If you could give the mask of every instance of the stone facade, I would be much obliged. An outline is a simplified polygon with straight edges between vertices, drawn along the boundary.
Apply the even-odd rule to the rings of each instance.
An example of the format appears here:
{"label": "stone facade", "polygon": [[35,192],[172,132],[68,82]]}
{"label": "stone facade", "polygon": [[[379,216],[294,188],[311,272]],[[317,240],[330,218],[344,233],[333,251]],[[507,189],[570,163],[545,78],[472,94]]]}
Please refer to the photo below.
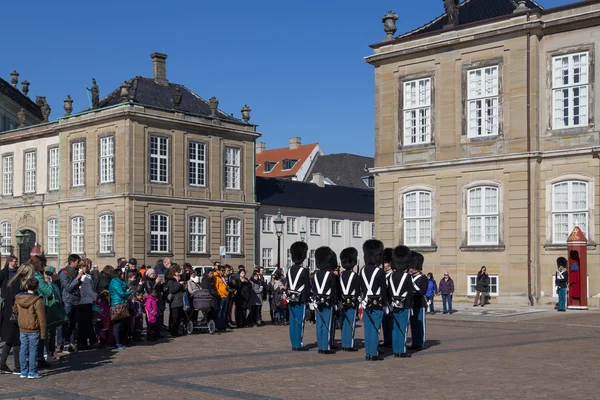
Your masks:
{"label": "stone facade", "polygon": [[[484,264],[493,278],[492,302],[527,303],[529,298],[537,303],[551,303],[555,294],[553,279],[557,256],[568,256],[562,232],[584,224],[588,240],[589,304],[599,306],[600,288],[600,250],[596,245],[600,219],[598,210],[600,169],[599,157],[600,143],[595,117],[600,111],[600,103],[596,102],[599,73],[595,63],[600,33],[600,3],[582,2],[565,7],[509,16],[374,45],[374,54],[366,59],[375,67],[375,163],[376,185],[375,206],[376,236],[388,246],[403,243],[424,253],[426,262],[425,269],[439,279],[446,270],[455,281],[456,297],[464,299],[472,294],[473,277]],[[584,77],[569,94],[569,122],[560,121],[556,97],[561,95],[562,71],[568,71],[571,80],[565,88],[573,87],[573,75]],[[427,113],[420,122],[411,120],[411,111]],[[411,230],[415,225],[424,229],[425,237],[415,237]],[[480,126],[477,121],[477,104],[482,104]],[[411,128],[415,123],[420,129],[413,137]],[[562,55],[570,63],[562,70]],[[589,95],[572,99],[585,90]],[[411,93],[414,81],[417,89]]]}

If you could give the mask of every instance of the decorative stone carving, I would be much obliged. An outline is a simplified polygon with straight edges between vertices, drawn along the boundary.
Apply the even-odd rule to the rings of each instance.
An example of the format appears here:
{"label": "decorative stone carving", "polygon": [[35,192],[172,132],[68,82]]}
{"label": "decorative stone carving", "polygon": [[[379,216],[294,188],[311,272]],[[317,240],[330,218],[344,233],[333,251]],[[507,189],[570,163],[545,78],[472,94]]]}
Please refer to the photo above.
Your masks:
{"label": "decorative stone carving", "polygon": [[99,104],[99,88],[96,82],[95,78],[92,78],[92,85],[91,89],[86,87],[87,90],[91,92],[92,100],[92,109],[94,109],[98,108]]}
{"label": "decorative stone carving", "polygon": [[529,10],[529,9],[526,5],[526,0],[513,0],[512,3],[515,8],[513,12],[516,13]]}
{"label": "decorative stone carving", "polygon": [[21,128],[25,127],[25,120],[26,114],[23,107],[21,107],[17,114],[19,121],[19,128]]}
{"label": "decorative stone carving", "polygon": [[30,83],[26,80],[25,80],[21,83],[22,85],[22,91],[25,96],[29,96],[28,95]]}
{"label": "decorative stone carving", "polygon": [[46,97],[44,96],[36,96],[36,105],[41,108],[46,101]]}
{"label": "decorative stone carving", "polygon": [[244,105],[244,106],[241,111],[243,120],[247,124],[249,123],[251,110],[248,106],[249,105]]}
{"label": "decorative stone carving", "polygon": [[128,82],[127,81],[123,81],[125,82],[120,86],[120,98],[121,102],[127,102],[129,97],[129,88],[130,86]]}
{"label": "decorative stone carving", "polygon": [[181,103],[182,99],[182,95],[181,91],[179,87],[177,87],[174,89],[173,100],[172,98],[173,104],[175,109],[178,109]]}
{"label": "decorative stone carving", "polygon": [[14,88],[16,88],[17,87],[19,74],[16,70],[13,70],[10,75],[11,75],[11,83]]}
{"label": "decorative stone carving", "polygon": [[65,115],[70,115],[73,109],[72,103],[73,105],[73,100],[69,94],[66,99],[64,101],[64,105]]}
{"label": "decorative stone carving", "polygon": [[459,21],[459,0],[444,0],[444,6],[446,13],[448,17],[448,23],[444,27],[452,27],[458,25]]}
{"label": "decorative stone carving", "polygon": [[44,98],[44,102],[42,106],[41,107],[41,111],[44,118],[42,122],[49,122],[49,116],[51,112],[51,108],[47,102],[45,100],[45,96]]}
{"label": "decorative stone carving", "polygon": [[28,227],[32,227],[36,226],[36,221],[34,216],[29,212],[25,212],[21,217],[18,224],[20,226]]}
{"label": "decorative stone carving", "polygon": [[382,21],[384,25],[384,30],[386,34],[386,38],[383,40],[386,41],[393,40],[395,32],[397,31],[396,22],[399,18],[398,15],[390,10],[389,9],[387,14],[383,17]]}
{"label": "decorative stone carving", "polygon": [[216,117],[216,113],[218,108],[219,102],[215,96],[212,96],[209,100],[209,104],[211,112],[211,116],[214,117]]}

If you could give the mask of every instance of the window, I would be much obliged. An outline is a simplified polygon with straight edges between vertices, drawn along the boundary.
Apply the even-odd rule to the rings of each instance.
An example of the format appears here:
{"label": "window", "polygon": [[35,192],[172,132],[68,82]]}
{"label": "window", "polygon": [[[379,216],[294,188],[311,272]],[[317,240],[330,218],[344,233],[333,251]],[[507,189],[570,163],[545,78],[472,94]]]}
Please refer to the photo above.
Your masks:
{"label": "window", "polygon": [[361,227],[361,223],[359,222],[352,222],[352,236],[355,237],[362,237]]}
{"label": "window", "polygon": [[267,173],[272,171],[277,163],[275,162],[266,161],[264,164],[264,172]]}
{"label": "window", "polygon": [[492,66],[467,71],[468,132],[468,137],[473,138],[485,136],[489,136],[498,135],[499,107],[499,66]]}
{"label": "window", "polygon": [[272,216],[263,216],[261,223],[262,223],[262,232],[269,232],[269,233],[273,232]]}
{"label": "window", "polygon": [[2,162],[3,172],[2,191],[2,195],[9,196],[13,194],[13,155],[3,157]]}
{"label": "window", "polygon": [[585,52],[581,53],[553,57],[552,63],[553,67],[552,75],[553,107],[553,129],[569,128],[588,125],[588,102],[589,80],[588,68],[589,54]]}
{"label": "window", "polygon": [[318,219],[310,219],[310,234],[313,235],[320,235],[320,220]]}
{"label": "window", "polygon": [[59,233],[58,220],[56,219],[50,219],[47,226],[48,244],[48,249],[47,253],[50,255],[57,255],[59,246],[58,241],[58,231]]}
{"label": "window", "polygon": [[587,235],[588,219],[588,186],[587,182],[579,181],[567,181],[554,184],[552,188],[553,243],[566,243],[568,237],[576,225]]}
{"label": "window", "polygon": [[189,218],[189,227],[190,253],[206,253],[206,231],[207,233],[206,224],[206,218],[199,216],[193,216]]}
{"label": "window", "polygon": [[411,81],[404,82],[404,106],[403,110],[404,130],[404,146],[427,143],[430,143],[431,137],[431,78],[425,78]]}
{"label": "window", "polygon": [[85,185],[85,142],[77,142],[72,144],[72,187],[78,187]]}
{"label": "window", "polygon": [[291,254],[291,249],[288,248],[286,252],[286,266],[289,267],[293,265]]}
{"label": "window", "polygon": [[375,238],[375,223],[371,223],[370,226],[371,224],[371,238]]}
{"label": "window", "polygon": [[408,246],[430,246],[432,237],[431,200],[431,193],[426,191],[415,191],[404,194],[404,244]]}
{"label": "window", "polygon": [[314,270],[316,266],[315,257],[315,250],[310,250],[309,253],[309,265],[308,265],[310,270]]}
{"label": "window", "polygon": [[59,190],[59,148],[51,148],[48,153],[49,157],[49,175],[48,190],[52,191],[53,190]]}
{"label": "window", "polygon": [[262,251],[262,266],[265,267],[269,267],[273,265],[273,258],[272,260],[273,249],[271,248],[263,248]]}
{"label": "window", "polygon": [[468,244],[473,245],[497,245],[499,242],[498,231],[499,210],[498,203],[498,189],[494,187],[482,187],[471,188],[468,192],[467,204],[468,216]]}
{"label": "window", "polygon": [[168,137],[150,136],[150,181],[153,183],[168,183]]}
{"label": "window", "polygon": [[25,152],[25,176],[24,193],[34,193],[36,190],[36,151],[30,152]]}
{"label": "window", "polygon": [[161,253],[168,253],[169,231],[169,217],[164,214],[150,214],[150,252]]}
{"label": "window", "polygon": [[114,136],[108,136],[100,138],[100,183],[110,183],[114,182]]}
{"label": "window", "polygon": [[331,224],[331,232],[332,236],[341,236],[341,221],[332,221]]}
{"label": "window", "polygon": [[77,254],[82,254],[85,252],[84,247],[84,221],[82,217],[73,217],[71,220],[71,252]]}
{"label": "window", "polygon": [[202,187],[206,185],[205,177],[206,169],[205,160],[206,162],[206,152],[205,143],[191,142],[190,141],[188,150],[189,174],[189,185]]}
{"label": "window", "polygon": [[238,148],[229,148],[229,147],[225,149],[225,183],[226,189],[240,189],[240,154],[241,150]]}
{"label": "window", "polygon": [[370,188],[374,188],[375,186],[375,180],[374,176],[370,176],[368,177],[363,177],[362,179],[365,185]]}
{"label": "window", "polygon": [[226,253],[232,253],[237,254],[241,253],[241,221],[238,219],[230,218],[225,220],[225,229],[226,249]]}
{"label": "window", "polygon": [[285,170],[290,170],[294,167],[298,160],[290,159],[284,159],[283,162],[282,169]]}
{"label": "window", "polygon": [[287,233],[290,234],[296,234],[298,233],[297,226],[297,218],[293,217],[287,217],[287,221],[286,223],[287,229]]}
{"label": "window", "polygon": [[100,245],[99,252],[104,254],[108,254],[113,253],[114,249],[114,219],[113,215],[106,214],[100,216],[100,228],[99,235]]}
{"label": "window", "polygon": [[1,255],[10,255],[10,247],[12,243],[12,226],[10,222],[3,222],[0,226],[0,233],[2,237],[1,243]]}
{"label": "window", "polygon": [[[490,280],[489,289],[489,294],[492,296],[499,296],[499,281],[497,275],[489,275]],[[468,275],[468,290],[467,295],[475,296],[477,292],[476,287],[477,275]]]}

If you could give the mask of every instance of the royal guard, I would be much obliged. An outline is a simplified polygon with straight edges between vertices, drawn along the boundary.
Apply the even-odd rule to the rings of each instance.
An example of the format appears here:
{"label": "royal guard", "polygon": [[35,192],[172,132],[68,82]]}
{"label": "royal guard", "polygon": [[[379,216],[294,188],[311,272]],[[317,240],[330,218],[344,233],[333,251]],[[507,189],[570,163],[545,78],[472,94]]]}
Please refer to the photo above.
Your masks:
{"label": "royal guard", "polygon": [[372,239],[367,241],[363,244],[363,248],[365,267],[360,271],[361,283],[361,294],[362,292],[361,304],[363,308],[364,322],[365,349],[367,361],[376,361],[384,359],[378,354],[379,332],[383,316],[383,308],[387,301],[387,288],[385,280],[385,274],[380,267],[383,262],[383,253],[384,247],[382,242],[378,240]]}
{"label": "royal guard", "polygon": [[337,287],[338,285],[337,276],[330,271],[337,267],[337,259],[336,255],[330,247],[320,247],[315,252],[315,263],[318,270],[314,273],[314,286],[313,305],[316,315],[316,325],[318,349],[319,354],[334,354],[335,352],[331,347],[332,338],[335,327],[335,319],[334,317],[335,309],[338,299]]}
{"label": "royal guard", "polygon": [[424,258],[422,254],[412,251],[411,254],[411,259],[409,267],[409,273],[412,277],[413,295],[413,302],[412,313],[410,317],[410,321],[412,340],[411,349],[419,351],[423,349],[426,339],[426,323],[425,318],[427,307],[426,294],[428,287],[428,280],[426,276],[422,274]]}
{"label": "royal guard", "polygon": [[[385,308],[382,322],[383,336],[383,347],[390,348],[392,347],[392,336],[393,324],[391,310]],[[393,271],[392,268],[392,258],[393,248],[385,248],[383,254],[383,269],[385,273],[386,283],[389,282],[389,279]]]}
{"label": "royal guard", "polygon": [[568,281],[568,273],[567,269],[568,263],[567,259],[564,257],[560,257],[556,259],[557,265],[557,271],[555,275],[555,284],[557,287],[557,292],[559,300],[558,306],[557,310],[561,312],[566,311],[566,304]]}
{"label": "royal guard", "polygon": [[398,246],[393,250],[392,261],[393,272],[389,278],[388,283],[389,306],[391,310],[392,321],[393,325],[392,338],[393,351],[396,358],[403,358],[412,357],[406,351],[406,340],[412,303],[412,294],[413,290],[412,279],[408,272],[412,255],[410,249],[405,246]]}
{"label": "royal guard", "polygon": [[307,351],[308,349],[302,343],[305,324],[305,320],[306,304],[309,300],[310,292],[310,277],[309,270],[302,265],[307,256],[308,248],[307,244],[303,242],[294,242],[290,248],[291,258],[294,264],[288,270],[286,288],[286,295],[290,317],[289,328],[291,345],[293,351]]}
{"label": "royal guard", "polygon": [[340,286],[342,314],[341,328],[342,342],[342,350],[352,352],[359,351],[354,346],[354,339],[356,318],[360,288],[359,275],[352,271],[357,264],[358,252],[354,247],[350,247],[343,250],[340,254],[340,259],[341,265],[344,270],[340,276]]}

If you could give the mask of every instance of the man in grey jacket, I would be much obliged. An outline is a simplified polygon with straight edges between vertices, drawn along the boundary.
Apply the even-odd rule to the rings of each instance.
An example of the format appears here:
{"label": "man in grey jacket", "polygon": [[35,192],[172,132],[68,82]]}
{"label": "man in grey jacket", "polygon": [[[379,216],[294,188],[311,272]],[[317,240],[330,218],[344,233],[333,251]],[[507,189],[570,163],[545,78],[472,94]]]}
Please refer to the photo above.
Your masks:
{"label": "man in grey jacket", "polygon": [[68,258],[68,265],[60,271],[58,275],[60,283],[62,298],[69,321],[62,329],[62,345],[67,347],[65,352],[71,352],[75,350],[74,341],[75,330],[78,319],[78,307],[81,297],[80,290],[81,280],[84,274],[79,268],[78,264],[81,259],[79,255],[75,254],[71,254]]}

